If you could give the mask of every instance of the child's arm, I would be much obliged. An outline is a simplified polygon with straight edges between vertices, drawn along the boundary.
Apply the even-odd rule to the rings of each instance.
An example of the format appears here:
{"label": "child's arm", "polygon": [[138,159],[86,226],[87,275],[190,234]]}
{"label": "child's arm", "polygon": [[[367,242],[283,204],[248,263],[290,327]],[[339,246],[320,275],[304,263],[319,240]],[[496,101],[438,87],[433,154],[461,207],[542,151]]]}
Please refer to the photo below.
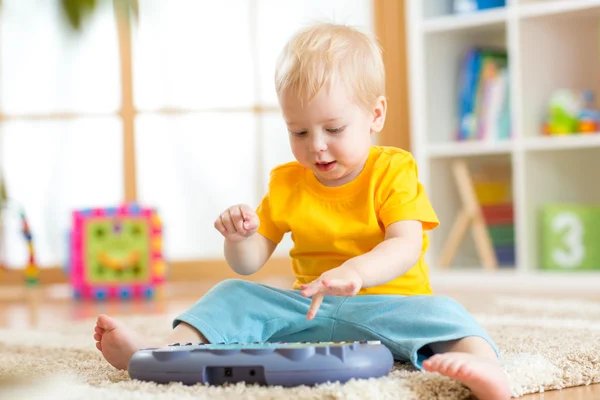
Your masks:
{"label": "child's arm", "polygon": [[421,221],[401,221],[390,224],[386,229],[385,240],[378,245],[369,252],[353,258],[338,267],[345,270],[355,270],[362,279],[362,287],[371,287],[386,283],[404,274],[418,262],[422,249],[423,231]]}
{"label": "child's arm", "polygon": [[244,275],[251,275],[258,271],[266,262],[270,257],[276,248],[276,244],[262,235],[255,233],[260,225],[260,221],[253,209],[246,205],[237,205],[229,208],[222,213],[216,220],[214,224],[215,228],[225,237],[224,248],[225,258],[232,269],[239,274]]}
{"label": "child's arm", "polygon": [[258,233],[237,242],[226,239],[224,246],[226,259],[231,268],[240,275],[250,275],[255,273],[263,267],[274,251],[277,245],[271,241]]}
{"label": "child's arm", "polygon": [[420,221],[401,221],[390,224],[386,230],[385,240],[375,247],[369,252],[353,258],[338,267],[323,273],[319,278],[312,282],[302,286],[302,295],[306,297],[312,297],[312,303],[307,315],[307,319],[313,319],[317,312],[325,295],[348,296],[355,296],[361,288],[375,286],[388,282],[404,274],[417,263],[422,249],[422,225]]}

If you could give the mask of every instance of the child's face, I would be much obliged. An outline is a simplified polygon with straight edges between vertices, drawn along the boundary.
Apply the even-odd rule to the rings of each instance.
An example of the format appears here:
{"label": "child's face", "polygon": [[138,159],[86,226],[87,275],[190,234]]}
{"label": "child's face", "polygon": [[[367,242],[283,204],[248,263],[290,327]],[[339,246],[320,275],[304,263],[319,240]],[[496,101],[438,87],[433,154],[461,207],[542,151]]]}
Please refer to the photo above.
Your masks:
{"label": "child's face", "polygon": [[367,112],[356,103],[341,83],[334,83],[324,87],[311,102],[302,106],[299,99],[288,93],[282,101],[282,111],[289,133],[291,149],[297,161],[303,166],[313,171],[318,180],[326,186],[339,186],[349,182],[359,175],[367,159],[371,145],[371,132],[381,131],[385,114],[385,100],[382,96],[374,106],[372,112]]}

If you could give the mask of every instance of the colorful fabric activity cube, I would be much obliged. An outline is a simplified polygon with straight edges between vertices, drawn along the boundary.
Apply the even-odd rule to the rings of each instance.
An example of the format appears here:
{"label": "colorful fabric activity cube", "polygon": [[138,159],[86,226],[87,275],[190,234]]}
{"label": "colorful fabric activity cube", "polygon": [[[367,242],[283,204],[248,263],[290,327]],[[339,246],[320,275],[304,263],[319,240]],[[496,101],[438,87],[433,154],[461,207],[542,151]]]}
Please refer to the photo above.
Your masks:
{"label": "colorful fabric activity cube", "polygon": [[69,272],[74,292],[74,297],[101,300],[111,298],[151,298],[165,279],[166,267],[162,254],[162,224],[155,210],[150,208],[144,208],[134,203],[112,208],[99,208],[74,211],[72,215],[72,230],[70,234],[70,251]]}

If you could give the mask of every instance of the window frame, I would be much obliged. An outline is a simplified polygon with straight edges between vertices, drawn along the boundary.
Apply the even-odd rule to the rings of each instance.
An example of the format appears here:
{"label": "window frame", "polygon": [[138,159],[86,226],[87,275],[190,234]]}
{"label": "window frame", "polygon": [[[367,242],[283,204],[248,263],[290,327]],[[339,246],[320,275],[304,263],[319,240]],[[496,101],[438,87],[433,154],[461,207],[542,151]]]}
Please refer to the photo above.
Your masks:
{"label": "window frame", "polygon": [[[373,0],[375,32],[383,49],[384,62],[387,70],[386,87],[386,95],[388,99],[388,111],[385,127],[378,137],[378,144],[397,146],[410,150],[408,129],[409,123],[408,96],[406,72],[406,43],[404,13],[404,0]],[[123,1],[113,0],[116,21],[121,79],[121,108],[115,113],[90,114],[86,113],[54,113],[16,116],[4,114],[0,108],[0,123],[13,119],[26,120],[65,120],[89,116],[119,116],[122,121],[124,192],[124,201],[131,202],[137,201],[137,178],[135,150],[135,120],[138,115],[149,111],[137,110],[134,104],[132,58],[132,20],[131,9]],[[255,105],[247,108],[226,108],[193,110],[174,108],[166,108],[150,111],[155,114],[170,115],[204,112],[252,112],[255,116],[257,148],[259,152],[256,168],[258,178],[256,183],[260,194],[265,184],[265,172],[261,162],[264,148],[264,131],[262,115],[279,111],[279,107],[271,107],[258,104],[260,97],[259,71],[253,62],[255,82]],[[220,280],[237,276],[227,265],[224,258],[169,262],[170,273],[169,282],[176,282],[200,280]],[[276,276],[291,278],[292,274],[288,257],[275,256],[257,273],[245,279],[259,280]],[[68,279],[61,266],[50,266],[40,269],[40,281],[44,284],[67,283]],[[25,279],[23,269],[0,270],[0,286],[24,284]],[[256,60],[258,50],[256,41],[258,28],[256,24],[258,11],[256,1],[250,1],[251,54]]]}

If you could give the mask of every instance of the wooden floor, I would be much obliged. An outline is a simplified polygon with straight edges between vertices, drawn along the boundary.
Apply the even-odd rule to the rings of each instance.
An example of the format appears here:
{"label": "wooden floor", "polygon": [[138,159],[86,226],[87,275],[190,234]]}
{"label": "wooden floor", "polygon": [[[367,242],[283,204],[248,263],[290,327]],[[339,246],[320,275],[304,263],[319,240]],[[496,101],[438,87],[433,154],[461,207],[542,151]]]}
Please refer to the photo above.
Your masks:
{"label": "wooden floor", "polygon": [[[188,307],[212,286],[214,282],[198,282],[191,284],[183,284],[167,287],[162,300],[150,302],[138,302],[82,303],[70,301],[68,287],[57,285],[32,292],[26,292],[21,288],[16,288],[12,291],[2,288],[0,298],[0,328],[38,328],[51,327],[57,324],[91,318],[101,313],[106,313],[117,316],[132,315],[164,315],[166,324],[170,323],[169,316],[184,310]],[[600,399],[600,384],[583,387],[579,387],[524,396],[520,399],[529,400],[583,400]],[[290,282],[279,280],[264,282],[279,287],[289,287]],[[450,295],[453,293],[444,293]]]}

